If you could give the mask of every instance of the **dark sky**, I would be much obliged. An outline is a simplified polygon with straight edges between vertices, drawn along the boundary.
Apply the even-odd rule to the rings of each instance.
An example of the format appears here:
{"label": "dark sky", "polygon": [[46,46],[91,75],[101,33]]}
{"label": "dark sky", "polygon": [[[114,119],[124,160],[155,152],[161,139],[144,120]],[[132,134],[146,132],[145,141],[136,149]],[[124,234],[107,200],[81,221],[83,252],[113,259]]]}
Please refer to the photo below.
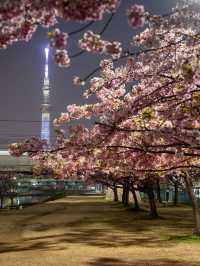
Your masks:
{"label": "dark sky", "polygon": [[[7,144],[18,141],[33,135],[40,136],[41,117],[41,113],[40,109],[42,101],[42,88],[44,73],[44,59],[43,50],[47,42],[45,30],[40,28],[34,35],[30,42],[23,42],[17,43],[5,50],[0,50],[0,147],[6,147]],[[80,97],[83,90],[72,85],[72,78],[75,74],[83,78],[88,74],[97,66],[101,56],[91,55],[86,53],[72,60],[72,64],[70,68],[58,68],[50,57],[49,70],[51,89],[51,118],[52,120],[62,112],[66,110],[66,105],[74,103],[80,104],[85,101]],[[168,12],[176,2],[175,0],[146,0],[140,1],[122,0],[119,9],[108,28],[102,37],[108,40],[119,40],[123,42],[123,48],[127,48],[132,38],[137,33],[128,26],[125,14],[127,8],[134,3],[144,4],[146,10],[152,13],[162,14]],[[82,36],[82,32],[78,35],[70,37],[68,45],[68,52],[72,54],[79,51],[77,40]],[[75,23],[61,23],[57,26],[68,32],[79,28],[83,24]],[[106,15],[103,20],[94,24],[90,28],[96,32],[100,31],[108,18]]]}

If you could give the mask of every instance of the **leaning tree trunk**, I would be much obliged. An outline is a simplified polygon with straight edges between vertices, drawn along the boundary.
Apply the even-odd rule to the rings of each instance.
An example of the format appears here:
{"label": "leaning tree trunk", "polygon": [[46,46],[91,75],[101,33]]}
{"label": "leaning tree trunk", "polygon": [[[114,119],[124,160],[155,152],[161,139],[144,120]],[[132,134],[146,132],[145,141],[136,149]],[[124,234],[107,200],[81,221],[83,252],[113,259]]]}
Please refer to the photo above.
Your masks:
{"label": "leaning tree trunk", "polygon": [[118,200],[118,193],[116,184],[115,183],[113,187],[114,201],[117,202],[118,202],[119,198]]}
{"label": "leaning tree trunk", "polygon": [[136,193],[135,188],[133,185],[131,191],[133,196],[134,202],[134,210],[140,210],[138,199]]}
{"label": "leaning tree trunk", "polygon": [[184,177],[185,182],[189,197],[191,201],[193,212],[195,222],[195,226],[194,233],[195,235],[199,235],[200,237],[200,216],[197,200],[194,193],[193,188],[192,180],[191,179],[188,173],[186,173],[186,175]]}
{"label": "leaning tree trunk", "polygon": [[147,192],[149,201],[150,209],[150,217],[153,218],[157,218],[158,216],[157,207],[155,202],[155,198],[152,185],[149,185],[147,189],[148,189]]}

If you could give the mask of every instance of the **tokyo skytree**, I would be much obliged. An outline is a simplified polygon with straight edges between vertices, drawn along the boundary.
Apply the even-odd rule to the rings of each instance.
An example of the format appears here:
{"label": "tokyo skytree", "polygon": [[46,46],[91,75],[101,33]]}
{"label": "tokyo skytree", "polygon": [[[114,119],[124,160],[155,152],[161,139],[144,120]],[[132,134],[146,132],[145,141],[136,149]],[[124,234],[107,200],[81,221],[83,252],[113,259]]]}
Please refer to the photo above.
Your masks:
{"label": "tokyo skytree", "polygon": [[42,139],[46,140],[49,145],[50,143],[50,91],[49,78],[48,63],[49,53],[49,49],[47,46],[45,49],[45,70],[44,83],[42,88],[43,96],[43,101],[41,111],[42,111],[42,115],[41,134],[41,139]]}

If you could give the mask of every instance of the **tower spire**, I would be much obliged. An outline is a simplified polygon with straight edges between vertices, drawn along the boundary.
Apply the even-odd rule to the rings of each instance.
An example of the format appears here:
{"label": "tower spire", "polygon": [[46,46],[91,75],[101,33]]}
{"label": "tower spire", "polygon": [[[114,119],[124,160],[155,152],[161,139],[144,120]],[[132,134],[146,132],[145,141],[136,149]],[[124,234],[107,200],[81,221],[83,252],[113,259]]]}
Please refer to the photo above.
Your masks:
{"label": "tower spire", "polygon": [[50,141],[50,112],[49,108],[50,108],[49,98],[50,94],[49,77],[48,65],[49,51],[49,47],[46,47],[45,50],[45,71],[43,89],[42,87],[43,95],[42,111],[42,115],[41,134],[41,139],[42,139],[46,140],[49,145]]}

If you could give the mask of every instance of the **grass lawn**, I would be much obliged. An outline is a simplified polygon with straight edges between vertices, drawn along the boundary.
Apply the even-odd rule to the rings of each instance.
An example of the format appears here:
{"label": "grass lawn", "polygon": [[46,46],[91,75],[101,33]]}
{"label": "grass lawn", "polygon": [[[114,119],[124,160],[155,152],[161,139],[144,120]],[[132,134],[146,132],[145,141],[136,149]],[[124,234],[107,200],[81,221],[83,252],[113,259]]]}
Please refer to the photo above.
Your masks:
{"label": "grass lawn", "polygon": [[170,266],[174,265],[179,266],[200,266],[200,238],[192,237],[191,234],[193,228],[192,213],[191,209],[187,207],[163,207],[158,210],[161,218],[154,220],[149,220],[147,212],[135,212],[129,209],[124,209],[121,204],[106,201],[101,197],[69,197],[19,210],[4,210],[0,211],[0,265],[3,266],[71,266]]}

